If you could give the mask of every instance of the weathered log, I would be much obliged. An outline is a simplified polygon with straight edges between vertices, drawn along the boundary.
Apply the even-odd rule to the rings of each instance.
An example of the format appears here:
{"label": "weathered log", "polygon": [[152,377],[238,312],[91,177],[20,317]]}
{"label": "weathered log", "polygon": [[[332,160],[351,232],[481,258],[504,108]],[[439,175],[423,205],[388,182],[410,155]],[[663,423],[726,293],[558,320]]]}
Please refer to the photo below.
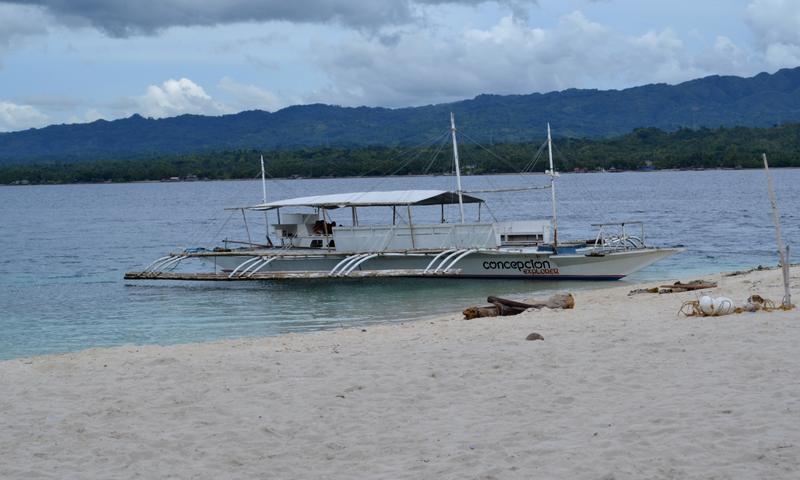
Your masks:
{"label": "weathered log", "polygon": [[682,283],[679,281],[671,285],[661,285],[660,288],[666,289],[670,289],[674,292],[690,291],[704,289],[712,288],[716,288],[717,284],[714,282],[708,282],[697,280],[686,283]]}
{"label": "weathered log", "polygon": [[500,316],[509,316],[516,315],[525,311],[528,307],[523,307],[512,305],[508,305],[502,302],[498,301],[493,297],[489,297],[489,301],[495,306],[498,311]]}
{"label": "weathered log", "polygon": [[568,293],[566,294],[556,294],[545,300],[527,300],[526,302],[522,302],[491,296],[487,298],[487,301],[494,304],[498,303],[510,308],[514,308],[527,309],[531,308],[538,309],[542,308],[565,309],[569,309],[574,308],[574,297]]}
{"label": "weathered log", "polygon": [[556,294],[545,300],[532,300],[527,303],[491,296],[486,299],[493,305],[480,307],[470,307],[462,311],[466,319],[471,319],[485,317],[518,315],[528,309],[539,309],[543,308],[564,309],[569,309],[574,308],[574,297],[570,294]]}
{"label": "weathered log", "polygon": [[635,289],[630,291],[627,296],[630,296],[643,293],[659,293],[659,288],[657,287],[653,287],[651,288]]}
{"label": "weathered log", "polygon": [[631,290],[628,295],[630,296],[642,293],[656,293],[660,294],[677,293],[718,287],[715,282],[708,282],[700,280],[694,280],[687,283],[683,283],[679,281],[671,285],[662,285],[658,287]]}
{"label": "weathered log", "polygon": [[493,296],[489,296],[487,299],[488,302],[493,303],[498,303],[510,307],[515,307],[525,309],[533,307],[533,305],[531,304]]}
{"label": "weathered log", "polygon": [[573,295],[569,293],[562,293],[558,294],[554,294],[546,300],[527,299],[526,303],[531,306],[527,308],[534,308],[538,309],[542,308],[561,309],[572,309],[575,305],[575,300]]}
{"label": "weathered log", "polygon": [[480,307],[476,306],[467,308],[463,311],[464,317],[467,320],[476,319],[474,318],[490,317],[499,316],[499,311],[496,306],[492,305],[493,306],[486,306]]}

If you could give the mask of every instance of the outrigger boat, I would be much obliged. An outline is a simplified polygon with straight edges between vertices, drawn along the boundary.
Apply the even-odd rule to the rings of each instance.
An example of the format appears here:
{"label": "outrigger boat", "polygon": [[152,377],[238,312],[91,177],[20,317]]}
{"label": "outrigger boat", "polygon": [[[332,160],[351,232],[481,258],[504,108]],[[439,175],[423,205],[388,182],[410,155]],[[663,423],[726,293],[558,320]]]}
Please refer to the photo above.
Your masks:
{"label": "outrigger boat", "polygon": [[[299,278],[386,277],[431,277],[560,280],[617,280],[682,250],[678,248],[657,248],[645,246],[643,222],[595,224],[599,231],[593,240],[578,242],[559,242],[555,196],[555,180],[558,175],[553,166],[552,142],[549,124],[547,139],[550,168],[547,172],[552,199],[552,218],[481,222],[480,213],[484,200],[462,191],[455,123],[451,113],[452,146],[457,187],[455,191],[431,190],[378,191],[312,196],[267,202],[263,162],[262,166],[263,204],[236,208],[241,211],[274,212],[278,220],[272,226],[276,242],[267,234],[267,244],[257,245],[250,242],[234,242],[245,246],[238,248],[227,248],[232,242],[210,250],[198,248],[172,253],[153,262],[142,271],[125,273],[125,279],[222,280],[265,280]],[[391,223],[380,225],[367,225],[359,223],[359,211],[366,208],[390,209]],[[441,223],[413,223],[412,211],[438,206],[442,212]],[[213,266],[213,272],[180,272],[177,267],[189,259],[199,259]],[[350,208],[351,225],[337,225],[330,217],[331,210]],[[458,204],[460,222],[445,223],[444,206]],[[465,217],[465,205],[477,204],[478,221],[469,223]],[[285,211],[309,209],[313,212]]]}

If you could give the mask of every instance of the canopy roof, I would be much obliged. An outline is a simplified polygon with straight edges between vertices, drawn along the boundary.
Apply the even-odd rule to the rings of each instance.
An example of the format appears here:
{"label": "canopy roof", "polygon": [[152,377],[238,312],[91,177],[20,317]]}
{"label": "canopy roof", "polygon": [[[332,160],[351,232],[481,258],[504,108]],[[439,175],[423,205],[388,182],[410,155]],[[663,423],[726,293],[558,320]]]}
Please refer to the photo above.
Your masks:
{"label": "canopy roof", "polygon": [[[457,192],[437,190],[404,190],[400,191],[384,191],[358,192],[301,197],[277,201],[246,208],[253,210],[269,210],[284,207],[296,207],[303,206],[330,209],[345,207],[394,206],[454,204],[459,203]],[[462,194],[463,203],[484,203],[482,199],[468,195]]]}

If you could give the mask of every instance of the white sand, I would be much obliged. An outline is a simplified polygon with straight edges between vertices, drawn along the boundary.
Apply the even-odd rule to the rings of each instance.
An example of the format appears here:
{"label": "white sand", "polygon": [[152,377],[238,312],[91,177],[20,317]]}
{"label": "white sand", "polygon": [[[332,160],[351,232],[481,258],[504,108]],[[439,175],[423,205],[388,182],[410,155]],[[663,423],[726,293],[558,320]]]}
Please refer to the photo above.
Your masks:
{"label": "white sand", "polygon": [[[124,347],[0,362],[0,479],[198,478],[421,479],[509,478],[578,479],[712,478],[717,479],[800,479],[800,312],[751,313],[717,318],[678,318],[675,313],[683,300],[696,297],[696,293],[626,296],[632,285],[576,294],[576,310],[534,312],[512,317],[463,321],[458,314],[432,321],[266,338],[164,347]],[[719,279],[717,292],[743,302],[752,292],[780,300],[778,270]],[[524,341],[531,331],[543,334],[545,341]],[[795,289],[800,270],[792,270]]]}

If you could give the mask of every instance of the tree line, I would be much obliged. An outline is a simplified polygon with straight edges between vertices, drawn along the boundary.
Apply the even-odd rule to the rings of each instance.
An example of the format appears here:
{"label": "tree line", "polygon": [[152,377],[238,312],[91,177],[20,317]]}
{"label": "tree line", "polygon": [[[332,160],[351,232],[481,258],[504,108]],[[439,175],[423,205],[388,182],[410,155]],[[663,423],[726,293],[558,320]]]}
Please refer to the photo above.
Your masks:
{"label": "tree line", "polygon": [[[55,162],[0,166],[0,184],[25,183],[40,184],[151,181],[170,179],[244,179],[258,177],[260,169],[259,156],[263,154],[269,175],[273,177],[337,177],[377,175],[441,174],[453,171],[451,146],[443,137],[438,143],[415,147],[310,148],[263,151],[241,149],[198,154],[172,155],[151,155],[80,162]],[[772,167],[800,167],[800,124],[789,124],[767,128],[750,128],[746,127],[685,129],[667,132],[654,128],[641,128],[623,136],[607,139],[555,138],[555,158],[560,171],[604,169],[608,170],[718,168],[759,168],[761,153],[768,153]],[[459,144],[462,172],[469,174],[487,174],[546,170],[548,161],[541,142],[508,143],[485,146],[462,140]]]}

